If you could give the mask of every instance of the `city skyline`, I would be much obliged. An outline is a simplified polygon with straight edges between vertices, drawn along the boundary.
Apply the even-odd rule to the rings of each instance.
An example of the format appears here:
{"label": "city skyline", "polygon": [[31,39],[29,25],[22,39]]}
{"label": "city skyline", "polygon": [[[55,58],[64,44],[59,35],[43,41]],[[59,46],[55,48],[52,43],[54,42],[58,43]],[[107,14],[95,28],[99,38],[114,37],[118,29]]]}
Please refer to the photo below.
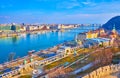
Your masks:
{"label": "city skyline", "polygon": [[0,16],[0,23],[9,23],[13,22],[18,23],[52,23],[65,23],[63,24],[72,23],[100,23],[104,24],[106,22],[112,17],[116,16],[120,14],[119,7],[119,5],[120,1],[118,0],[85,0],[87,1],[83,0],[25,0],[27,1],[21,0],[2,0],[0,4],[0,11],[1,9]]}
{"label": "city skyline", "polygon": [[120,4],[120,0],[1,0],[0,5],[0,78],[62,78],[114,78],[120,78],[120,9],[119,11]]}

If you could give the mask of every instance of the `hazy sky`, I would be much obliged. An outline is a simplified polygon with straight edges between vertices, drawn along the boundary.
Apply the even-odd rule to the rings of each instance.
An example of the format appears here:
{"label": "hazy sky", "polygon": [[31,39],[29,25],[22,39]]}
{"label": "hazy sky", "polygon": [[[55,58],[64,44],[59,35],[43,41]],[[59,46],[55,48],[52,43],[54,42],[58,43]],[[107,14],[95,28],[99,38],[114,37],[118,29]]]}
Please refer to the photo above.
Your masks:
{"label": "hazy sky", "polygon": [[23,22],[26,23],[104,23],[112,17],[119,15],[120,15],[120,0],[0,0],[0,23],[12,23],[10,22],[23,23]]}

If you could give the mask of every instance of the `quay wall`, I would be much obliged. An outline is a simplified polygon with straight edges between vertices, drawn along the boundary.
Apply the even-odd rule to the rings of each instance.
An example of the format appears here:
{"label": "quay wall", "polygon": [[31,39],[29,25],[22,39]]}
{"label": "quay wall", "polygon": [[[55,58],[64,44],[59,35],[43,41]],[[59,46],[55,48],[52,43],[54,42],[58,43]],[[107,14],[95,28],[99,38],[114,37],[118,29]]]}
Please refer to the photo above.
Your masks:
{"label": "quay wall", "polygon": [[120,64],[114,64],[116,65],[111,64],[113,65],[109,65],[107,66],[101,67],[92,72],[91,73],[84,76],[81,78],[102,78],[103,77],[104,78],[104,76],[109,75],[113,73],[119,72],[120,70]]}

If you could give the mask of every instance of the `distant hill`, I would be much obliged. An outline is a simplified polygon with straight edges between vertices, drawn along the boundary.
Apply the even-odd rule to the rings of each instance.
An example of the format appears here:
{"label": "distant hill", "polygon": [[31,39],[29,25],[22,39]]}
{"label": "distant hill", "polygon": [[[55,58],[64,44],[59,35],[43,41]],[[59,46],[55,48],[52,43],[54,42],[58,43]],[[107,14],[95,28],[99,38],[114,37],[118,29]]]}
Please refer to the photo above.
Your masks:
{"label": "distant hill", "polygon": [[102,26],[105,30],[112,30],[114,25],[115,25],[116,29],[119,30],[120,30],[120,16],[116,16],[112,18]]}

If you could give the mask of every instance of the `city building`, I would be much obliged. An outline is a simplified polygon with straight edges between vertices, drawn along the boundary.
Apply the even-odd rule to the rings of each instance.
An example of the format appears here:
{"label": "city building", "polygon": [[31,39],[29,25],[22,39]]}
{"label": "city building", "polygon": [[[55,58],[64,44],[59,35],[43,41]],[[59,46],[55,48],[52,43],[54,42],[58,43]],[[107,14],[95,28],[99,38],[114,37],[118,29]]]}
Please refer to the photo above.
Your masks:
{"label": "city building", "polygon": [[111,43],[111,39],[105,38],[93,38],[89,39],[85,39],[83,44],[85,48],[89,48],[93,46],[107,46],[111,45],[112,41]]}
{"label": "city building", "polygon": [[107,34],[103,28],[101,28],[97,30],[99,34],[97,35],[100,37],[106,37],[107,35]]}
{"label": "city building", "polygon": [[98,36],[98,32],[92,31],[88,31],[90,32],[83,33],[79,33],[78,36],[78,41],[79,39],[82,43],[85,39],[97,38]]}
{"label": "city building", "polygon": [[112,31],[108,34],[111,39],[117,38],[118,33],[117,32],[115,26],[114,26]]}
{"label": "city building", "polygon": [[86,35],[86,33],[79,33],[77,37],[77,40],[80,40],[82,42],[87,38]]}
{"label": "city building", "polygon": [[87,36],[86,38],[88,39],[93,38],[97,38],[98,36],[98,32],[90,31],[87,33],[86,32]]}
{"label": "city building", "polygon": [[43,30],[49,30],[49,26],[44,26],[40,29]]}
{"label": "city building", "polygon": [[21,26],[20,29],[20,31],[26,31],[26,26]]}
{"label": "city building", "polygon": [[57,53],[61,52],[65,52],[65,54],[71,54],[71,49],[72,51],[71,47],[65,46],[60,46],[58,50],[57,49]]}

